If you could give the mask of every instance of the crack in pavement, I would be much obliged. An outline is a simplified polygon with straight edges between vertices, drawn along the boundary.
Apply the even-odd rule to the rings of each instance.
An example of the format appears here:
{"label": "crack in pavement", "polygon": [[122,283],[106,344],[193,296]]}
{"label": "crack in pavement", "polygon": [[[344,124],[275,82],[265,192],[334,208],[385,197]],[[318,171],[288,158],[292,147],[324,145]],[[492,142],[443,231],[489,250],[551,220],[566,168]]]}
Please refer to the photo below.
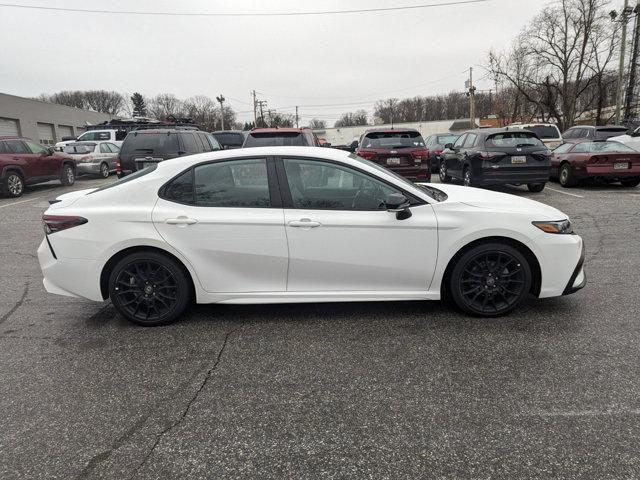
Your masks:
{"label": "crack in pavement", "polygon": [[195,402],[200,394],[203,390],[208,382],[212,374],[217,368],[228,343],[230,336],[240,329],[236,328],[229,331],[225,336],[223,343],[217,356],[216,360],[206,373],[201,383],[177,420],[172,423],[156,435],[156,438],[151,448],[144,457],[138,466],[137,466],[129,477],[129,480],[133,479],[138,473],[141,468],[145,466],[151,456],[164,436],[185,420],[192,406]]}
{"label": "crack in pavement", "polygon": [[20,299],[16,302],[12,308],[0,318],[0,324],[4,323],[7,320],[14,314],[16,310],[22,306],[25,300],[29,290],[30,281],[26,281],[23,292]]}

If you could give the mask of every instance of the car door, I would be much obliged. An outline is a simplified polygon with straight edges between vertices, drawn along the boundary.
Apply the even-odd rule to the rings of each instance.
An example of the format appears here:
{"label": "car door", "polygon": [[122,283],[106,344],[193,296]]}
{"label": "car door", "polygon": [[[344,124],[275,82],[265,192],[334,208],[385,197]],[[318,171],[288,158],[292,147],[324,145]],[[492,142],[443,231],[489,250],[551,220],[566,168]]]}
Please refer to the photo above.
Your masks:
{"label": "car door", "polygon": [[288,250],[284,226],[284,215],[275,178],[275,170],[271,160],[263,157],[242,157],[244,158],[203,163],[187,170],[167,184],[161,191],[160,197],[152,213],[154,225],[166,242],[181,253],[193,267],[204,290],[211,293],[268,292],[284,292],[286,288]]}
{"label": "car door", "polygon": [[110,152],[108,159],[109,170],[114,170],[116,169],[118,156],[120,150],[118,146],[112,143],[106,143],[107,146]]}
{"label": "car door", "polygon": [[30,140],[23,140],[23,143],[27,146],[28,152],[25,156],[31,172],[31,177],[38,177],[42,178],[59,176],[60,172],[60,161],[51,155],[48,149]]}
{"label": "car door", "polygon": [[285,157],[277,161],[278,175],[285,207],[284,213],[289,253],[287,290],[291,292],[392,292],[392,296],[404,292],[426,292],[433,275],[437,254],[437,222],[431,206],[415,199],[411,218],[398,221],[396,214],[385,210],[384,199],[391,193],[401,193],[400,189],[366,172],[348,166],[314,158]]}
{"label": "car door", "polygon": [[462,174],[462,170],[461,153],[462,147],[467,137],[467,134],[462,134],[456,141],[453,145],[453,147],[447,154],[445,158],[446,159],[447,171],[449,175],[457,178],[461,178]]}

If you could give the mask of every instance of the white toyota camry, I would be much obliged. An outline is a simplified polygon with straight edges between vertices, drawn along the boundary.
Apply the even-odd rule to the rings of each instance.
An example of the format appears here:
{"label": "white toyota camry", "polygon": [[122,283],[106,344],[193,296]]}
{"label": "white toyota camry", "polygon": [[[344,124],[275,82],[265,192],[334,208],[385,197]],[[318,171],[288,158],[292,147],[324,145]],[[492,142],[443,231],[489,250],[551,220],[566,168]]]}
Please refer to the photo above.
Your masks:
{"label": "white toyota camry", "polygon": [[449,185],[416,185],[375,164],[337,149],[302,147],[265,147],[204,153],[154,164],[103,188],[68,193],[57,198],[43,216],[45,238],[37,251],[47,292],[99,301],[109,300],[126,319],[145,325],[157,325],[178,319],[189,303],[260,303],[425,300],[450,299],[460,310],[475,316],[498,316],[510,311],[529,294],[542,298],[572,293],[585,285],[583,241],[573,233],[568,217],[556,209],[531,200],[480,189]]}

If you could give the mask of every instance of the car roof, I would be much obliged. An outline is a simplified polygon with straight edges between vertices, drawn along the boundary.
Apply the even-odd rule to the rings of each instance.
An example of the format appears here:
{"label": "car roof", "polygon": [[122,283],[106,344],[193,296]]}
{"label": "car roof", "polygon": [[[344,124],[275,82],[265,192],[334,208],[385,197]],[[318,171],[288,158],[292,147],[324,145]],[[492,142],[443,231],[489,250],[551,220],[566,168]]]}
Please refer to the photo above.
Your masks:
{"label": "car roof", "polygon": [[26,137],[14,136],[0,136],[0,140],[32,140]]}
{"label": "car roof", "polygon": [[304,131],[309,131],[309,128],[304,128],[286,127],[280,128],[276,127],[274,128],[256,128],[252,129],[249,133],[251,134],[256,133],[301,133]]}
{"label": "car roof", "polygon": [[[129,135],[133,134],[133,136],[140,134],[165,134],[169,133],[188,132],[199,132],[200,130],[183,129],[179,128],[174,128],[144,129],[140,129],[129,132]],[[207,133],[206,131],[202,133]]]}
{"label": "car roof", "polygon": [[411,128],[373,128],[365,130],[364,134],[373,133],[388,133],[409,132],[415,132],[420,133],[417,129]]}
{"label": "car roof", "polygon": [[246,133],[242,130],[218,130],[211,132],[212,134],[223,133],[228,133],[241,134]]}

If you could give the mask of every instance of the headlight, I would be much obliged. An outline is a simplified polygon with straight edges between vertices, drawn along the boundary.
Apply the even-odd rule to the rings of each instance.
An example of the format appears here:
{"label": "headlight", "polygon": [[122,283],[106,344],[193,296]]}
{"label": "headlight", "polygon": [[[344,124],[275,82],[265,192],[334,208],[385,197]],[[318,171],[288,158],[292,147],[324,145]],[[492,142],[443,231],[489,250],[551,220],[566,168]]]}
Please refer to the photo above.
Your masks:
{"label": "headlight", "polygon": [[547,233],[558,234],[573,234],[573,229],[570,220],[566,219],[559,221],[536,221],[532,222],[533,225]]}

